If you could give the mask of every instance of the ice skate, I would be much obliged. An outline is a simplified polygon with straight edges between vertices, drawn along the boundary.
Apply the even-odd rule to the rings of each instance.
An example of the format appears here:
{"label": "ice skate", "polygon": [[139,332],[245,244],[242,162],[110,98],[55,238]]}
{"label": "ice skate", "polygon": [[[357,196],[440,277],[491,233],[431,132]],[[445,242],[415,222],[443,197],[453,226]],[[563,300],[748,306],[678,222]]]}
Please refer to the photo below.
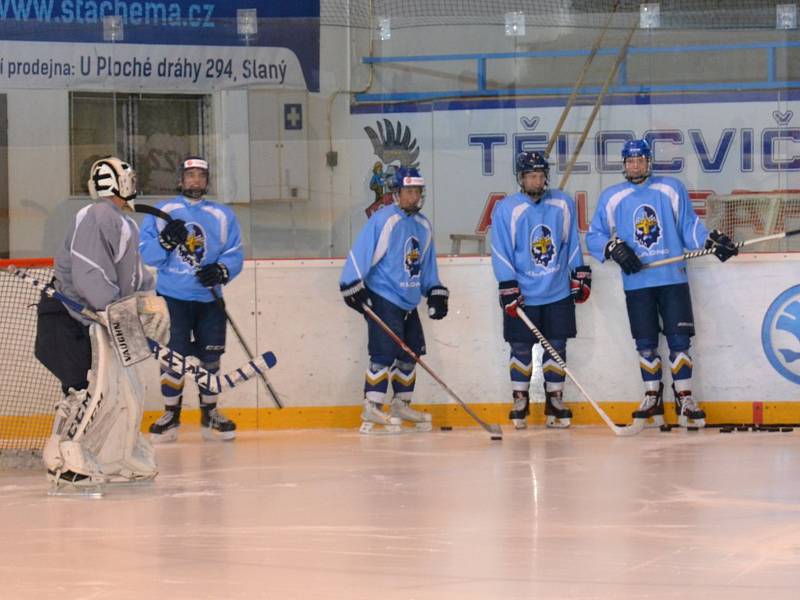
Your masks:
{"label": "ice skate", "polygon": [[395,397],[392,402],[390,409],[390,415],[397,418],[414,424],[416,431],[423,432],[428,432],[432,430],[432,416],[428,413],[415,410],[411,408],[410,401],[408,401]]}
{"label": "ice skate", "polygon": [[513,391],[513,405],[512,409],[509,413],[509,418],[517,430],[527,429],[527,418],[529,414],[529,405],[530,399],[528,391]]}
{"label": "ice skate", "polygon": [[361,415],[362,422],[359,431],[364,434],[396,434],[402,432],[402,422],[401,418],[385,413],[382,409],[382,404],[377,403],[366,400],[365,399]]}
{"label": "ice skate", "polygon": [[678,424],[682,427],[694,427],[701,428],[705,427],[705,421],[706,415],[704,411],[698,407],[693,399],[691,390],[677,391],[673,383],[673,390],[675,401],[675,410],[678,417]]}
{"label": "ice skate", "polygon": [[80,474],[72,471],[47,470],[47,479],[49,483],[49,487],[47,491],[47,496],[64,496],[93,497],[98,498],[103,496],[104,490],[105,478]]}
{"label": "ice skate", "polygon": [[546,426],[549,428],[567,428],[571,425],[572,411],[563,404],[563,393],[560,389],[559,391],[545,391],[545,406]]}
{"label": "ice skate", "polygon": [[150,426],[149,430],[151,443],[167,443],[176,441],[180,424],[180,418],[181,406],[173,408],[168,406],[163,415]]}
{"label": "ice skate", "polygon": [[659,383],[658,391],[648,390],[645,392],[645,396],[638,409],[633,412],[633,426],[636,427],[646,428],[661,427],[664,423],[663,387],[663,383]]}
{"label": "ice skate", "polygon": [[230,441],[235,439],[236,424],[222,414],[216,406],[212,408],[204,408],[201,404],[201,434],[204,439],[210,441],[222,440],[223,441]]}

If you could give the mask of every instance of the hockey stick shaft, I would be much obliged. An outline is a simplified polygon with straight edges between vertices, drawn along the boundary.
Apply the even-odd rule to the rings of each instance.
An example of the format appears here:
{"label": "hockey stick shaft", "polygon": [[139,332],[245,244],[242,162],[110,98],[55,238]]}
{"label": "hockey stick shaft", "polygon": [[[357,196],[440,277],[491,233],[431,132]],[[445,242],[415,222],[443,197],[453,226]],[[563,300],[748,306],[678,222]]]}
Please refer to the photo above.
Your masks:
{"label": "hockey stick shaft", "polygon": [[536,326],[525,313],[521,306],[517,310],[517,314],[538,340],[543,347],[551,356],[589,402],[596,412],[601,418],[616,435],[634,435],[642,430],[638,428],[624,427],[618,427],[591,397],[583,387],[576,379],[561,356],[557,352]]}
{"label": "hockey stick shaft", "polygon": [[[251,361],[254,360],[254,354],[235,323],[232,319],[226,308],[224,301],[215,288],[209,288],[217,305],[223,313],[227,322],[229,323],[241,346]],[[169,214],[162,210],[148,205],[136,204],[135,211],[140,213],[147,214],[160,218],[166,222],[170,222],[174,220]],[[261,372],[259,375],[273,401],[277,408],[282,409],[283,405],[278,395],[265,373]]]}
{"label": "hockey stick shaft", "polygon": [[[148,343],[154,357],[165,369],[180,375],[188,372],[200,388],[213,394],[233,388],[272,367],[276,364],[276,358],[272,352],[266,352],[256,359],[250,360],[246,365],[229,373],[221,375],[214,374],[199,365],[188,363],[185,357],[179,353],[175,352],[153,340],[148,338]],[[84,317],[105,327],[105,321],[100,315],[77,302],[63,295],[51,286],[40,281],[14,266],[9,265],[7,272],[23,281],[27,281],[34,288],[59,301],[70,309]]]}
{"label": "hockey stick shaft", "polygon": [[[679,256],[662,259],[641,265],[643,269],[656,267],[679,262],[686,260],[708,255],[714,253],[714,248],[709,248],[685,253]],[[781,239],[795,235],[800,234],[800,229],[796,229],[742,241],[732,244],[736,249],[746,246]]]}
{"label": "hockey stick shaft", "polygon": [[469,416],[485,430],[494,435],[502,435],[502,431],[499,425],[486,423],[464,402],[457,395],[392,329],[366,304],[362,304],[364,311],[399,347],[413,358],[415,362],[425,369],[438,384],[465,410]]}

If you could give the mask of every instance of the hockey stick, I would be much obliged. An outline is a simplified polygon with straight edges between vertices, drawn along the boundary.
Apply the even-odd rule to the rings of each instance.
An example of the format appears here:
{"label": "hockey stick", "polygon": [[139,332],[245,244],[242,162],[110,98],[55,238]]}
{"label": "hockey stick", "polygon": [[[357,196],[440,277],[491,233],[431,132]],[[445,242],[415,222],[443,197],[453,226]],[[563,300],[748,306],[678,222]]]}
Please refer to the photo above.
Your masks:
{"label": "hockey stick", "polygon": [[413,358],[416,363],[423,367],[444,390],[466,411],[469,416],[485,430],[494,436],[502,437],[502,430],[498,424],[489,424],[484,421],[464,402],[449,388],[443,380],[439,378],[433,370],[415,353],[367,304],[362,304],[365,313],[403,350]]}
{"label": "hockey stick", "polygon": [[639,434],[644,428],[644,423],[637,425],[633,424],[629,426],[617,426],[610,418],[591,397],[576,379],[572,373],[568,368],[565,362],[521,308],[517,309],[517,315],[531,331],[545,349],[577,387],[582,394],[589,402],[597,413],[613,432],[616,436],[631,436]]}
{"label": "hockey stick", "polygon": [[[217,305],[223,313],[227,321],[230,325],[242,347],[250,360],[254,360],[254,354],[245,340],[235,323],[230,316],[227,310],[223,299],[217,292],[215,288],[208,288],[211,292]],[[144,214],[149,214],[162,219],[166,222],[170,222],[174,220],[169,214],[155,207],[139,204],[135,204],[135,211]],[[283,405],[265,373],[261,372],[259,374],[271,397],[277,408],[282,409]]]}
{"label": "hockey stick", "polygon": [[[176,374],[190,373],[200,389],[215,394],[235,387],[259,375],[276,364],[276,356],[271,352],[266,352],[256,359],[250,360],[246,365],[227,374],[217,375],[210,372],[201,366],[187,362],[186,358],[153,340],[148,338],[148,342],[154,358],[166,369]],[[28,283],[48,296],[57,300],[77,313],[92,321],[100,324],[106,327],[105,319],[100,315],[58,292],[52,286],[39,281],[13,265],[9,265],[6,269],[8,273]]]}
{"label": "hockey stick", "polygon": [[[641,265],[643,269],[657,267],[703,256],[713,254],[715,248],[704,249],[685,253],[679,256],[658,260]],[[738,248],[763,242],[781,239],[795,235],[800,234],[800,229],[796,229],[742,241],[734,243],[733,247]]]}

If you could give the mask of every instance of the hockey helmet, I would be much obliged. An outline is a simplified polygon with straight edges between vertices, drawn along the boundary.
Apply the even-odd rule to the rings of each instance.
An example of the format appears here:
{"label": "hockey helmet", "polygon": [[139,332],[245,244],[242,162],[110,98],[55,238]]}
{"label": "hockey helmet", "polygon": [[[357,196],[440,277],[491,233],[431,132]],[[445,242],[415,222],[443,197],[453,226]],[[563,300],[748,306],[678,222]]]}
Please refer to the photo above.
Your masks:
{"label": "hockey helmet", "polygon": [[394,173],[391,186],[395,196],[395,201],[398,202],[400,192],[403,188],[414,187],[420,188],[420,199],[416,206],[409,209],[403,208],[408,212],[418,212],[422,207],[424,200],[425,181],[417,168],[400,166]]}
{"label": "hockey helmet", "polygon": [[137,180],[135,171],[130,164],[116,157],[108,156],[98,160],[91,166],[88,187],[89,193],[93,199],[108,197],[119,197],[132,206],[137,194]]}
{"label": "hockey helmet", "polygon": [[[202,157],[195,155],[189,155],[179,163],[178,174],[179,184],[178,188],[187,198],[198,199],[207,193],[208,189],[208,184],[210,180],[210,174],[208,161]],[[183,183],[184,175],[189,169],[201,169],[206,174],[206,185],[201,188],[192,188],[184,189]]]}
{"label": "hockey helmet", "polygon": [[622,149],[621,155],[624,162],[628,158],[644,156],[649,161],[651,158],[651,151],[650,146],[645,139],[639,139],[635,140],[630,140],[626,141]]}
{"label": "hockey helmet", "polygon": [[546,179],[549,179],[549,163],[542,153],[538,152],[533,152],[525,151],[518,154],[515,164],[515,171],[518,181],[521,181],[522,175],[529,172],[543,172]]}

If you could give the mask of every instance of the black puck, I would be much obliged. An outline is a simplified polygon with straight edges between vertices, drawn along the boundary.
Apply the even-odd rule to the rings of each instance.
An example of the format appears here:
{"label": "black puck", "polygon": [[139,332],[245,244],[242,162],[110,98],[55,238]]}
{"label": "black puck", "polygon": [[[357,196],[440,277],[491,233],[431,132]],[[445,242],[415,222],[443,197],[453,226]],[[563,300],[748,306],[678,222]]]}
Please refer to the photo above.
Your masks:
{"label": "black puck", "polygon": [[442,426],[440,427],[441,431],[452,431],[452,426]]}
{"label": "black puck", "polygon": [[502,441],[502,436],[498,435],[492,435],[490,439],[493,441]]}
{"label": "black puck", "polygon": [[793,428],[791,427],[783,427],[782,429],[781,427],[781,432],[792,432],[793,430]]}
{"label": "black puck", "polygon": [[695,426],[689,426],[686,428],[688,432],[689,431],[695,432],[699,431],[699,427]]}
{"label": "black puck", "polygon": [[668,424],[664,424],[660,426],[660,431],[665,432],[671,432],[672,426]]}

